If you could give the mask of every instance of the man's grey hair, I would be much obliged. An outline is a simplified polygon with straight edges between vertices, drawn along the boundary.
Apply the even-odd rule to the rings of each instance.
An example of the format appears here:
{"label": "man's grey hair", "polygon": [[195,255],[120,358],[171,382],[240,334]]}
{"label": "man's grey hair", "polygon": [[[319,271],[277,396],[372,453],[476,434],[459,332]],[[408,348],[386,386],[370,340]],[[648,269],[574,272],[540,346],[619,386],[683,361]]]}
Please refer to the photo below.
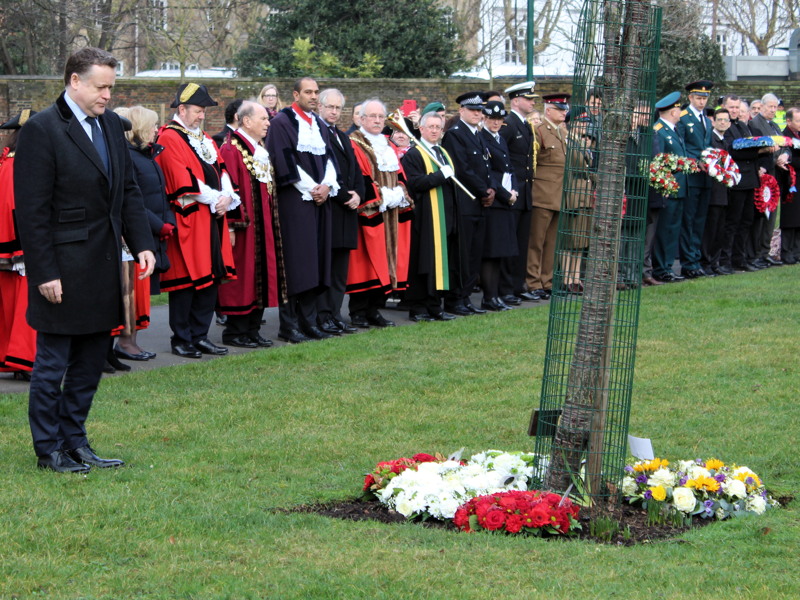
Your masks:
{"label": "man's grey hair", "polygon": [[778,105],[779,101],[778,97],[774,94],[770,93],[765,93],[761,99],[762,104],[766,104],[769,102],[773,102]]}
{"label": "man's grey hair", "polygon": [[388,114],[386,106],[379,98],[371,98],[362,102],[359,112],[360,117],[366,117],[366,109],[369,104],[374,103],[378,103],[382,108],[384,114]]}
{"label": "man's grey hair", "polygon": [[341,99],[342,109],[344,109],[345,103],[345,98],[342,92],[335,88],[327,88],[320,93],[319,100],[320,104],[326,104],[329,96],[336,95]]}
{"label": "man's grey hair", "polygon": [[445,121],[445,117],[437,112],[429,112],[422,115],[422,116],[419,122],[419,127],[425,126],[430,118],[438,118],[443,122]]}
{"label": "man's grey hair", "polygon": [[261,105],[254,101],[247,100],[243,102],[237,111],[236,114],[239,123],[241,124],[244,117],[252,117],[257,108],[257,107]]}

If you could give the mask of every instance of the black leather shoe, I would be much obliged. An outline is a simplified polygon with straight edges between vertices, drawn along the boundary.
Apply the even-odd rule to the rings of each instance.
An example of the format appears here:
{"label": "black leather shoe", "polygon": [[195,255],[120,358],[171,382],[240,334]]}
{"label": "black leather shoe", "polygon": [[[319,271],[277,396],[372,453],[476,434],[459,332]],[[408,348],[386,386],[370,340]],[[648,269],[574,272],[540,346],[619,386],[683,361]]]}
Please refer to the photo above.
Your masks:
{"label": "black leather shoe", "polygon": [[381,328],[390,327],[394,327],[395,323],[392,321],[387,319],[378,313],[377,315],[367,317],[367,321],[370,325]]}
{"label": "black leather shoe", "polygon": [[38,468],[51,470],[56,472],[63,473],[71,472],[74,473],[86,473],[90,471],[91,467],[87,464],[83,464],[72,459],[66,452],[60,451],[55,451],[45,456],[39,457],[37,464]]}
{"label": "black leather shoe", "polygon": [[156,353],[144,350],[142,350],[142,354],[146,356],[148,361],[149,360],[154,359],[157,355]]}
{"label": "black leather shoe", "polygon": [[121,359],[135,361],[144,361],[149,360],[150,357],[149,354],[142,352],[136,354],[132,354],[116,346],[113,351],[116,357]]}
{"label": "black leather shoe", "polygon": [[767,268],[771,266],[769,262],[766,260],[762,258],[758,258],[751,262],[751,265],[757,268],[758,269],[763,269]]}
{"label": "black leather shoe", "polygon": [[691,279],[699,278],[705,276],[705,272],[701,269],[681,269],[681,274],[684,278]]}
{"label": "black leather shoe", "polygon": [[509,306],[518,306],[522,304],[522,300],[514,295],[506,295],[499,298],[503,303]]}
{"label": "black leather shoe", "polygon": [[337,325],[341,331],[341,332],[345,334],[350,334],[355,333],[359,330],[357,328],[347,324],[339,319],[332,319]]}
{"label": "black leather shoe", "polygon": [[105,361],[102,371],[107,374],[112,374],[116,373],[116,368],[111,365],[108,361]]}
{"label": "black leather shoe", "polygon": [[536,302],[540,299],[535,296],[530,292],[527,291],[517,294],[517,297],[524,301],[532,302]]}
{"label": "black leather shoe", "polygon": [[450,306],[446,306],[446,310],[455,315],[462,316],[470,316],[474,313],[462,305],[454,305]]}
{"label": "black leather shoe", "polygon": [[431,313],[432,318],[439,321],[449,321],[457,319],[455,315],[445,311],[440,311],[442,312]]}
{"label": "black leather shoe", "polygon": [[789,254],[782,256],[782,262],[787,265],[792,265],[797,264],[798,260],[796,259],[794,255],[787,255]]}
{"label": "black leather shoe", "polygon": [[764,260],[771,266],[781,266],[785,263],[782,260],[776,259],[771,256],[767,256]]}
{"label": "black leather shoe", "polygon": [[684,281],[686,278],[671,271],[658,276],[654,275],[655,279],[667,283],[672,283],[677,282]]}
{"label": "black leather shoe", "polygon": [[426,313],[409,313],[409,320],[413,322],[428,322],[437,320],[431,315]]}
{"label": "black leather shoe", "polygon": [[296,329],[292,329],[288,331],[279,331],[278,335],[278,339],[286,342],[292,344],[296,344],[310,341],[312,340]]}
{"label": "black leather shoe", "polygon": [[487,311],[481,308],[479,308],[475,306],[468,300],[467,299],[464,303],[465,308],[474,314],[485,314]]}
{"label": "black leather shoe", "polygon": [[317,327],[310,326],[301,328],[302,333],[309,339],[319,340],[328,339],[334,336],[330,334]]}
{"label": "black leather shoe", "polygon": [[75,462],[100,468],[109,468],[120,467],[124,465],[124,461],[117,459],[104,459],[97,456],[89,445],[82,447],[66,451],[66,454]]}
{"label": "black leather shoe", "polygon": [[328,334],[332,336],[338,336],[342,334],[342,331],[332,319],[328,319],[318,324],[318,328],[323,332]]}
{"label": "black leather shoe", "polygon": [[121,362],[114,353],[112,349],[110,349],[107,355],[106,362],[109,366],[117,371],[129,371],[133,368],[131,366]]}
{"label": "black leather shoe", "polygon": [[721,265],[714,268],[714,272],[718,275],[727,275],[734,274],[734,270],[733,269],[729,267],[724,265]]}
{"label": "black leather shoe", "polygon": [[228,339],[223,339],[223,341],[226,345],[243,348],[250,348],[250,349],[258,347],[258,344],[252,339],[249,336],[243,335]]}
{"label": "black leather shoe", "polygon": [[259,334],[251,335],[250,339],[259,347],[265,348],[273,346],[273,341],[269,339],[265,338]]}
{"label": "black leather shoe", "polygon": [[193,344],[201,353],[220,356],[221,355],[225,355],[228,353],[228,349],[222,346],[216,345],[206,338],[199,340]]}
{"label": "black leather shoe", "polygon": [[197,349],[193,344],[187,343],[182,344],[174,344],[172,347],[172,353],[178,356],[186,358],[194,358],[199,359],[202,355],[199,349]]}
{"label": "black leather shoe", "polygon": [[734,269],[740,271],[751,272],[755,272],[760,270],[749,263],[744,263],[739,265],[734,265]]}
{"label": "black leather shoe", "polygon": [[484,299],[481,303],[481,308],[487,311],[499,312],[502,311],[510,310],[510,307],[501,302],[496,298],[491,298],[489,299]]}
{"label": "black leather shoe", "polygon": [[543,289],[538,289],[529,293],[533,296],[538,300],[547,300],[549,297],[548,293]]}
{"label": "black leather shoe", "polygon": [[351,325],[357,328],[370,329],[370,324],[365,316],[359,315],[351,315]]}

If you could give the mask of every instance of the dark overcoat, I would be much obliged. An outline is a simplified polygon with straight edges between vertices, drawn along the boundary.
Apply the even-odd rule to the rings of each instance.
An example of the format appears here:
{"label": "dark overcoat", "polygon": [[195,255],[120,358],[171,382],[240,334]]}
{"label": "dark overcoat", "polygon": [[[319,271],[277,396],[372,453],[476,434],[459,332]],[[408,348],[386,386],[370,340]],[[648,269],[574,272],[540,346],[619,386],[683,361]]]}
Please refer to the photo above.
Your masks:
{"label": "dark overcoat", "polygon": [[358,240],[358,212],[343,205],[350,199],[349,191],[355,191],[363,201],[365,191],[364,180],[357,165],[352,145],[349,137],[336,127],[331,132],[331,140],[330,144],[339,169],[339,182],[340,188],[338,194],[329,198],[331,206],[332,234],[332,248],[339,248],[356,249]]}
{"label": "dark overcoat", "polygon": [[[35,330],[51,334],[78,335],[109,331],[123,322],[121,291],[121,239],[123,235],[134,256],[144,250],[154,250],[140,190],[134,179],[131,160],[119,116],[108,110],[98,118],[107,144],[112,174],[111,184],[96,148],[61,95],[53,105],[32,117],[20,131],[15,163],[15,196],[19,230],[24,253],[29,286],[28,322]],[[49,303],[38,291],[39,284],[61,279],[63,299],[60,304]]]}

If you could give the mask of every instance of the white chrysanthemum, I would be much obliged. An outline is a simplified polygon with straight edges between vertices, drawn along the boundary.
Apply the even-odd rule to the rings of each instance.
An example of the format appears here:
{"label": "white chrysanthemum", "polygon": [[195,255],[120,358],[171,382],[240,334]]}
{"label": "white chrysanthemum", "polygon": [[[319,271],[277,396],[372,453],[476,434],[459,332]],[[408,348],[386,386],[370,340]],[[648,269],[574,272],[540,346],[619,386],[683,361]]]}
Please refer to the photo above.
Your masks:
{"label": "white chrysanthemum", "polygon": [[690,472],[690,470],[697,466],[696,462],[683,460],[682,461],[678,461],[675,468],[678,471],[685,473],[685,474]]}
{"label": "white chrysanthemum", "polygon": [[742,481],[734,479],[729,479],[723,484],[725,492],[728,496],[735,498],[745,498],[747,495],[746,486]]}
{"label": "white chrysanthemum", "polygon": [[751,511],[759,515],[763,514],[767,508],[767,504],[764,498],[760,494],[756,494],[751,496],[747,498],[746,503],[746,507],[748,511]]}
{"label": "white chrysanthemum", "polygon": [[674,487],[676,482],[676,478],[675,473],[666,468],[660,468],[653,473],[648,479],[647,484],[654,487],[660,485],[665,488]]}
{"label": "white chrysanthemum", "polygon": [[623,495],[628,496],[634,496],[638,493],[638,488],[635,480],[631,476],[627,476],[623,478],[622,489]]}
{"label": "white chrysanthemum", "polygon": [[691,479],[696,479],[699,477],[711,477],[710,471],[704,467],[699,465],[693,465],[688,471],[688,477]]}

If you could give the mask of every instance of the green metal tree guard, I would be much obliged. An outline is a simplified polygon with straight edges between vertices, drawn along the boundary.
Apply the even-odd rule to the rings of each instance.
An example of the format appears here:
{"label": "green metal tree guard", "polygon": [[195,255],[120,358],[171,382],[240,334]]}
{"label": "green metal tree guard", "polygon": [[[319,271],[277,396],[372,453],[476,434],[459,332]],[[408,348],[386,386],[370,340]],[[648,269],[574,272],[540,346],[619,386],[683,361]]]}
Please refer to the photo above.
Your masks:
{"label": "green metal tree guard", "polygon": [[[650,160],[652,132],[650,116],[654,102],[660,34],[661,11],[648,0],[585,0],[577,42],[569,127],[570,131],[555,260],[555,269],[540,407],[534,414],[530,432],[536,434],[536,452],[549,456],[549,464],[542,476],[547,488],[563,492],[571,488],[592,502],[616,495],[625,461],[635,359],[648,186],[647,169]],[[602,94],[602,110],[594,120],[597,141],[593,150],[581,134],[586,124],[581,119],[592,91]]]}

